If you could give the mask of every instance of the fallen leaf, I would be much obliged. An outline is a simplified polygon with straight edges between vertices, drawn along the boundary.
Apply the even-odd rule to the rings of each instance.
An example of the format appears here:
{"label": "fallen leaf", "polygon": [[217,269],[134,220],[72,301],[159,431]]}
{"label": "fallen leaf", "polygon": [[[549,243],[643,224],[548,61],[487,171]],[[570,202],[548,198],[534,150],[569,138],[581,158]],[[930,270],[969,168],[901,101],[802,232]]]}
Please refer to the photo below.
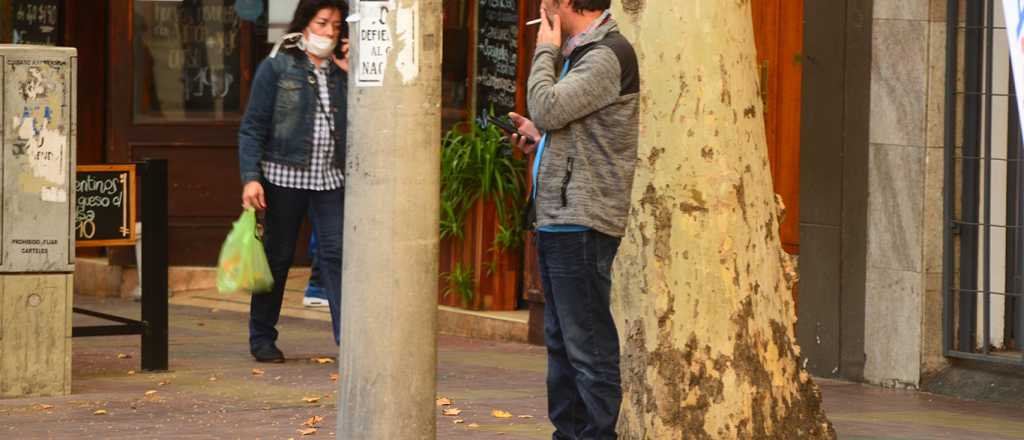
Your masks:
{"label": "fallen leaf", "polygon": [[282,376],[277,376],[273,379],[276,381],[278,381],[282,379]]}
{"label": "fallen leaf", "polygon": [[131,357],[130,355],[122,353],[121,353],[117,355],[118,359],[130,359]]}
{"label": "fallen leaf", "polygon": [[214,308],[210,310],[211,313],[215,313],[219,311],[219,309],[215,308]]}
{"label": "fallen leaf", "polygon": [[265,371],[263,369],[257,368],[253,368],[251,371],[253,376],[260,376],[264,375]]}
{"label": "fallen leaf", "polygon": [[126,373],[129,375],[134,375],[135,373],[135,371],[134,370],[130,370]]}
{"label": "fallen leaf", "polygon": [[315,403],[319,402],[320,398],[321,397],[303,397],[305,398],[301,399],[307,403]]}
{"label": "fallen leaf", "polygon": [[319,358],[312,358],[311,360],[316,363],[319,364],[327,364],[334,363],[334,359],[326,357],[321,357]]}
{"label": "fallen leaf", "polygon": [[519,415],[518,418],[523,419],[531,419],[534,417],[531,415]]}
{"label": "fallen leaf", "polygon": [[107,415],[108,413],[107,411],[103,409],[101,409],[94,411],[93,415]]}
{"label": "fallen leaf", "polygon": [[205,323],[201,322],[197,323],[197,326],[205,326]]}
{"label": "fallen leaf", "polygon": [[498,418],[510,418],[513,416],[510,413],[502,410],[494,409],[491,414],[495,417]]}
{"label": "fallen leaf", "polygon": [[449,406],[453,404],[453,403],[449,398],[445,397],[438,397],[436,401],[437,406]]}
{"label": "fallen leaf", "polygon": [[479,428],[480,426],[480,425],[476,423],[472,423],[467,425],[468,428]]}
{"label": "fallen leaf", "polygon": [[311,427],[315,427],[320,424],[323,420],[323,417],[319,416],[312,416],[303,423],[303,426]]}
{"label": "fallen leaf", "polygon": [[304,429],[299,429],[298,431],[301,435],[305,436],[314,434],[319,430],[316,428],[308,428]]}
{"label": "fallen leaf", "polygon": [[156,394],[159,392],[156,390],[149,390],[145,392],[144,395],[148,397]]}
{"label": "fallen leaf", "polygon": [[215,376],[211,376],[209,379],[209,381],[217,381],[217,378]]}
{"label": "fallen leaf", "polygon": [[452,423],[457,424],[463,424],[465,422],[464,419],[456,419],[452,421],[454,422]]}
{"label": "fallen leaf", "polygon": [[331,381],[336,382],[339,380],[339,374],[337,373],[331,373],[330,376]]}
{"label": "fallen leaf", "polygon": [[457,408],[447,408],[442,410],[442,415],[447,416],[458,416],[463,411]]}
{"label": "fallen leaf", "polygon": [[54,406],[53,405],[45,404],[38,404],[34,406],[35,409],[40,410],[49,410],[54,408]]}

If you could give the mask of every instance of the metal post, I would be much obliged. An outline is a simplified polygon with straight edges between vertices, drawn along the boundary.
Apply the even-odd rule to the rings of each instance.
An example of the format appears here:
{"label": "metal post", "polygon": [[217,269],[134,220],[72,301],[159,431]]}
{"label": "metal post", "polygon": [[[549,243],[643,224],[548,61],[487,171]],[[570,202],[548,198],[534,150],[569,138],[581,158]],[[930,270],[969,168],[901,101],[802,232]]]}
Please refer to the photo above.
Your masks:
{"label": "metal post", "polygon": [[984,226],[983,257],[983,328],[982,349],[983,353],[988,354],[991,337],[991,307],[990,303],[991,295],[991,239],[992,159],[992,118],[993,69],[994,7],[993,0],[987,0],[986,5],[987,10],[985,25],[986,32],[985,39],[985,107],[984,114],[985,118],[984,131],[984,171],[985,177],[983,195],[984,215],[983,220]]}
{"label": "metal post", "polygon": [[944,166],[943,229],[943,340],[943,351],[946,355],[953,347],[953,288],[954,254],[953,241],[954,201],[956,184],[955,179],[956,97],[957,61],[959,0],[948,0],[947,9],[947,27],[946,80],[944,142],[945,161]]}
{"label": "metal post", "polygon": [[141,369],[147,371],[168,370],[168,208],[167,161],[162,159],[150,160],[138,165],[142,171],[141,210],[143,224],[146,229],[143,235],[142,258],[143,262],[142,277],[141,319],[146,324],[146,330],[141,339]]}
{"label": "metal post", "polygon": [[[387,41],[354,39],[348,98],[349,109],[343,256],[341,341],[338,439],[434,439],[436,435],[436,340],[440,202],[441,0],[401,0],[386,2],[361,0],[353,3],[363,20],[352,25],[354,35],[364,35],[363,30],[380,29],[396,37]],[[383,69],[383,76],[371,75]]]}
{"label": "metal post", "polygon": [[[977,262],[979,209],[978,199],[980,120],[977,116],[981,114],[981,55],[983,50],[981,29],[983,25],[984,4],[979,1],[967,2],[965,35],[964,110],[962,154],[962,185],[960,243],[960,286],[958,302],[959,319],[958,324],[958,347],[961,352],[974,352],[977,315],[977,291],[978,283],[977,278],[978,266]],[[956,15],[949,18],[956,21]]]}

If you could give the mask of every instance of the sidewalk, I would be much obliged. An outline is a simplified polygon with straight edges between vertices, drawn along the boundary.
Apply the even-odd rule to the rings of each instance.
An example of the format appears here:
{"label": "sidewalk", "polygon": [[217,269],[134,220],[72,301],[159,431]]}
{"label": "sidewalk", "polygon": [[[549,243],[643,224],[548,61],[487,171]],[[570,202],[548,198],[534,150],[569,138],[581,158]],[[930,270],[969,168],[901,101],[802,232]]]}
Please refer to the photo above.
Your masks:
{"label": "sidewalk", "polygon": [[[280,346],[289,360],[284,364],[256,364],[246,351],[247,315],[218,308],[171,305],[171,372],[155,374],[138,372],[138,337],[79,338],[75,340],[73,395],[65,397],[0,400],[0,438],[21,439],[52,438],[141,439],[242,439],[335,438],[337,390],[331,374],[336,372],[337,363],[317,363],[311,359],[335,357],[328,323],[320,319],[282,318]],[[497,343],[443,336],[439,338],[438,394],[451,398],[462,413],[456,417],[438,415],[438,439],[547,439],[551,436],[545,416],[544,372],[545,361],[543,348],[511,343]],[[1024,409],[958,400],[920,393],[887,390],[842,382],[820,380],[828,413],[843,440],[948,439],[1024,439]],[[122,315],[137,316],[139,304],[117,299],[76,298],[76,305]],[[302,437],[303,422],[313,416],[323,417],[318,432]],[[509,412],[514,417],[500,420],[491,415],[493,408]],[[93,319],[76,316],[76,324],[93,323]],[[94,415],[97,410],[106,410],[106,415]]]}

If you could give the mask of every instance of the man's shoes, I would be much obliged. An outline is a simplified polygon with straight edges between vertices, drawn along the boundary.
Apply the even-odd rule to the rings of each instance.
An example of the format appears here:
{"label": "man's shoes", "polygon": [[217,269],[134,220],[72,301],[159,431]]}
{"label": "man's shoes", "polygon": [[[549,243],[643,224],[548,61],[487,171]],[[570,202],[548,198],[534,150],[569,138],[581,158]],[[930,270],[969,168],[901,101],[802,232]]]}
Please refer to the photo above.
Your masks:
{"label": "man's shoes", "polygon": [[251,349],[251,353],[257,362],[266,363],[285,363],[285,358],[282,352],[277,348],[275,344],[271,343]]}
{"label": "man's shoes", "polygon": [[328,307],[329,305],[326,294],[322,288],[310,285],[305,291],[303,301],[303,305],[310,308],[317,307]]}

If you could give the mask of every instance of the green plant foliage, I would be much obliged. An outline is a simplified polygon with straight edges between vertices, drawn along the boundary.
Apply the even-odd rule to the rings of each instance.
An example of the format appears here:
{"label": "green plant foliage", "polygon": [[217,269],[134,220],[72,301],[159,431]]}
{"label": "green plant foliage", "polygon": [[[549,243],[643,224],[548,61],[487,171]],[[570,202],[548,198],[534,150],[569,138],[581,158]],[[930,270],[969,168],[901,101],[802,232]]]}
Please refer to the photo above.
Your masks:
{"label": "green plant foliage", "polygon": [[443,273],[442,276],[447,280],[448,284],[443,293],[444,297],[448,297],[451,293],[457,293],[461,298],[465,306],[471,304],[475,296],[475,289],[474,274],[472,268],[466,267],[460,263],[456,263],[451,272]]}
{"label": "green plant foliage", "polygon": [[492,201],[495,205],[499,224],[499,233],[494,242],[494,248],[501,250],[518,248],[522,243],[521,210],[525,195],[525,160],[514,158],[512,147],[505,136],[496,126],[482,128],[474,121],[460,123],[445,135],[442,143],[441,166],[441,215],[440,232],[441,238],[463,239],[463,228],[466,215],[478,200]]}

